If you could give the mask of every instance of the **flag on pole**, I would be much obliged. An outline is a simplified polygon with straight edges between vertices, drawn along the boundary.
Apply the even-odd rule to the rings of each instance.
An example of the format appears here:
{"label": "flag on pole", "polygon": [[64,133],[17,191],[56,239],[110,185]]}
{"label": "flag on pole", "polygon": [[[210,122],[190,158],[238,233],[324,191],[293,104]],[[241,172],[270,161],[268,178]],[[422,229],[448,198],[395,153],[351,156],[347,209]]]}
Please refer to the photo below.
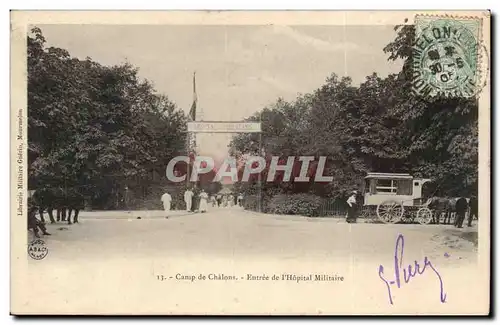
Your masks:
{"label": "flag on pole", "polygon": [[196,84],[195,75],[196,77],[196,72],[194,72],[193,77],[193,102],[190,111],[189,115],[192,121],[195,121],[196,119],[196,111],[197,101]]}

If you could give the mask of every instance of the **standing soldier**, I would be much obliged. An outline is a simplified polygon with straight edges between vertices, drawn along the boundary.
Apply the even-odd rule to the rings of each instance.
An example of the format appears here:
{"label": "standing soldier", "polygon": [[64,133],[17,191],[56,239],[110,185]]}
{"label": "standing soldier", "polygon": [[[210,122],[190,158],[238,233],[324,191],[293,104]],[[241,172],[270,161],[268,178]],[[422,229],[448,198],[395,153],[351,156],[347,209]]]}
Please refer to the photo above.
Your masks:
{"label": "standing soldier", "polygon": [[468,206],[467,200],[465,198],[461,197],[456,201],[455,206],[455,210],[456,214],[455,219],[455,227],[460,228],[462,228],[463,222],[465,218],[465,214],[467,210]]}
{"label": "standing soldier", "polygon": [[468,219],[468,227],[470,227],[472,226],[472,222],[474,217],[478,218],[478,203],[477,198],[475,195],[471,197],[469,203],[469,207],[470,209]]}
{"label": "standing soldier", "polygon": [[192,206],[192,201],[194,194],[189,188],[185,191],[184,195],[184,199],[186,206],[186,208],[187,212],[191,212]]}
{"label": "standing soldier", "polygon": [[347,201],[348,207],[348,211],[347,220],[346,218],[347,223],[356,223],[357,215],[356,216],[357,210],[357,204],[356,199],[357,191],[352,191],[351,195],[348,199]]}
{"label": "standing soldier", "polygon": [[127,210],[129,210],[130,196],[129,190],[127,185],[126,187],[125,185],[124,192],[124,197],[123,199],[126,211]]}
{"label": "standing soldier", "polygon": [[170,194],[166,192],[162,195],[161,200],[163,203],[165,214],[165,215],[168,220],[170,210],[171,208],[171,203],[172,199]]}
{"label": "standing soldier", "polygon": [[241,207],[243,204],[243,195],[241,192],[238,196],[237,201],[238,199],[238,205]]}

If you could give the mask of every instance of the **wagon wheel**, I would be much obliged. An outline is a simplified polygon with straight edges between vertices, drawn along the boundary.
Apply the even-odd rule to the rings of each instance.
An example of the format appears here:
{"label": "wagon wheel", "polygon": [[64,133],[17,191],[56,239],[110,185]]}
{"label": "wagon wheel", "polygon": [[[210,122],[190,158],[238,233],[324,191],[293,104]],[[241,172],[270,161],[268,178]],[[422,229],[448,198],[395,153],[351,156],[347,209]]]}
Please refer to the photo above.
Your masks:
{"label": "wagon wheel", "polygon": [[415,219],[418,223],[423,224],[428,224],[432,221],[433,217],[433,215],[432,211],[428,208],[427,208],[423,207],[425,208],[420,208],[417,212],[416,218]]}
{"label": "wagon wheel", "polygon": [[402,202],[398,202],[393,200],[385,201],[378,205],[376,210],[378,218],[385,223],[395,223],[401,220],[404,212],[404,208]]}
{"label": "wagon wheel", "polygon": [[360,215],[361,218],[365,218],[365,219],[370,217],[370,211],[369,207],[366,207],[366,206],[362,208]]}

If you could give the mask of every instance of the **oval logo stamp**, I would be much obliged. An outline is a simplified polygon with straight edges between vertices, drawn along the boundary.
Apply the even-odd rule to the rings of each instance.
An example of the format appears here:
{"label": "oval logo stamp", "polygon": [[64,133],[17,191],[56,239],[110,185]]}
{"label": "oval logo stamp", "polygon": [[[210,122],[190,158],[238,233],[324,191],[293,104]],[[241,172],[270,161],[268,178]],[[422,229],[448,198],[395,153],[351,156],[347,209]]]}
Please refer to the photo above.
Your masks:
{"label": "oval logo stamp", "polygon": [[413,70],[412,83],[414,94],[426,97],[438,96],[467,98],[475,96],[479,90],[480,66],[478,51],[480,38],[479,36],[481,25],[480,19],[455,18],[449,17],[417,16],[415,20],[415,41],[412,54],[412,66]]}
{"label": "oval logo stamp", "polygon": [[34,239],[28,246],[28,255],[32,258],[36,260],[40,260],[46,257],[48,253],[48,249],[46,246],[44,241],[40,239]]}

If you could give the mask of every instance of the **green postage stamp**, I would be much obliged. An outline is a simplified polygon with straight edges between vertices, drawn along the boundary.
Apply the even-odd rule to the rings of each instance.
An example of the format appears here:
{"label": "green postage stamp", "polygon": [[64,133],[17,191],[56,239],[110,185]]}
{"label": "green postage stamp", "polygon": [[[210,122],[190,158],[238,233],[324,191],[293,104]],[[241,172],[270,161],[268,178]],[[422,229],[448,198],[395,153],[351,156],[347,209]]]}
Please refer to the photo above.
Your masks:
{"label": "green postage stamp", "polygon": [[473,97],[480,91],[480,59],[479,50],[481,27],[481,18],[470,18],[438,16],[415,16],[415,41],[413,47],[413,76],[412,83],[415,94],[426,97],[442,96],[451,97]]}

